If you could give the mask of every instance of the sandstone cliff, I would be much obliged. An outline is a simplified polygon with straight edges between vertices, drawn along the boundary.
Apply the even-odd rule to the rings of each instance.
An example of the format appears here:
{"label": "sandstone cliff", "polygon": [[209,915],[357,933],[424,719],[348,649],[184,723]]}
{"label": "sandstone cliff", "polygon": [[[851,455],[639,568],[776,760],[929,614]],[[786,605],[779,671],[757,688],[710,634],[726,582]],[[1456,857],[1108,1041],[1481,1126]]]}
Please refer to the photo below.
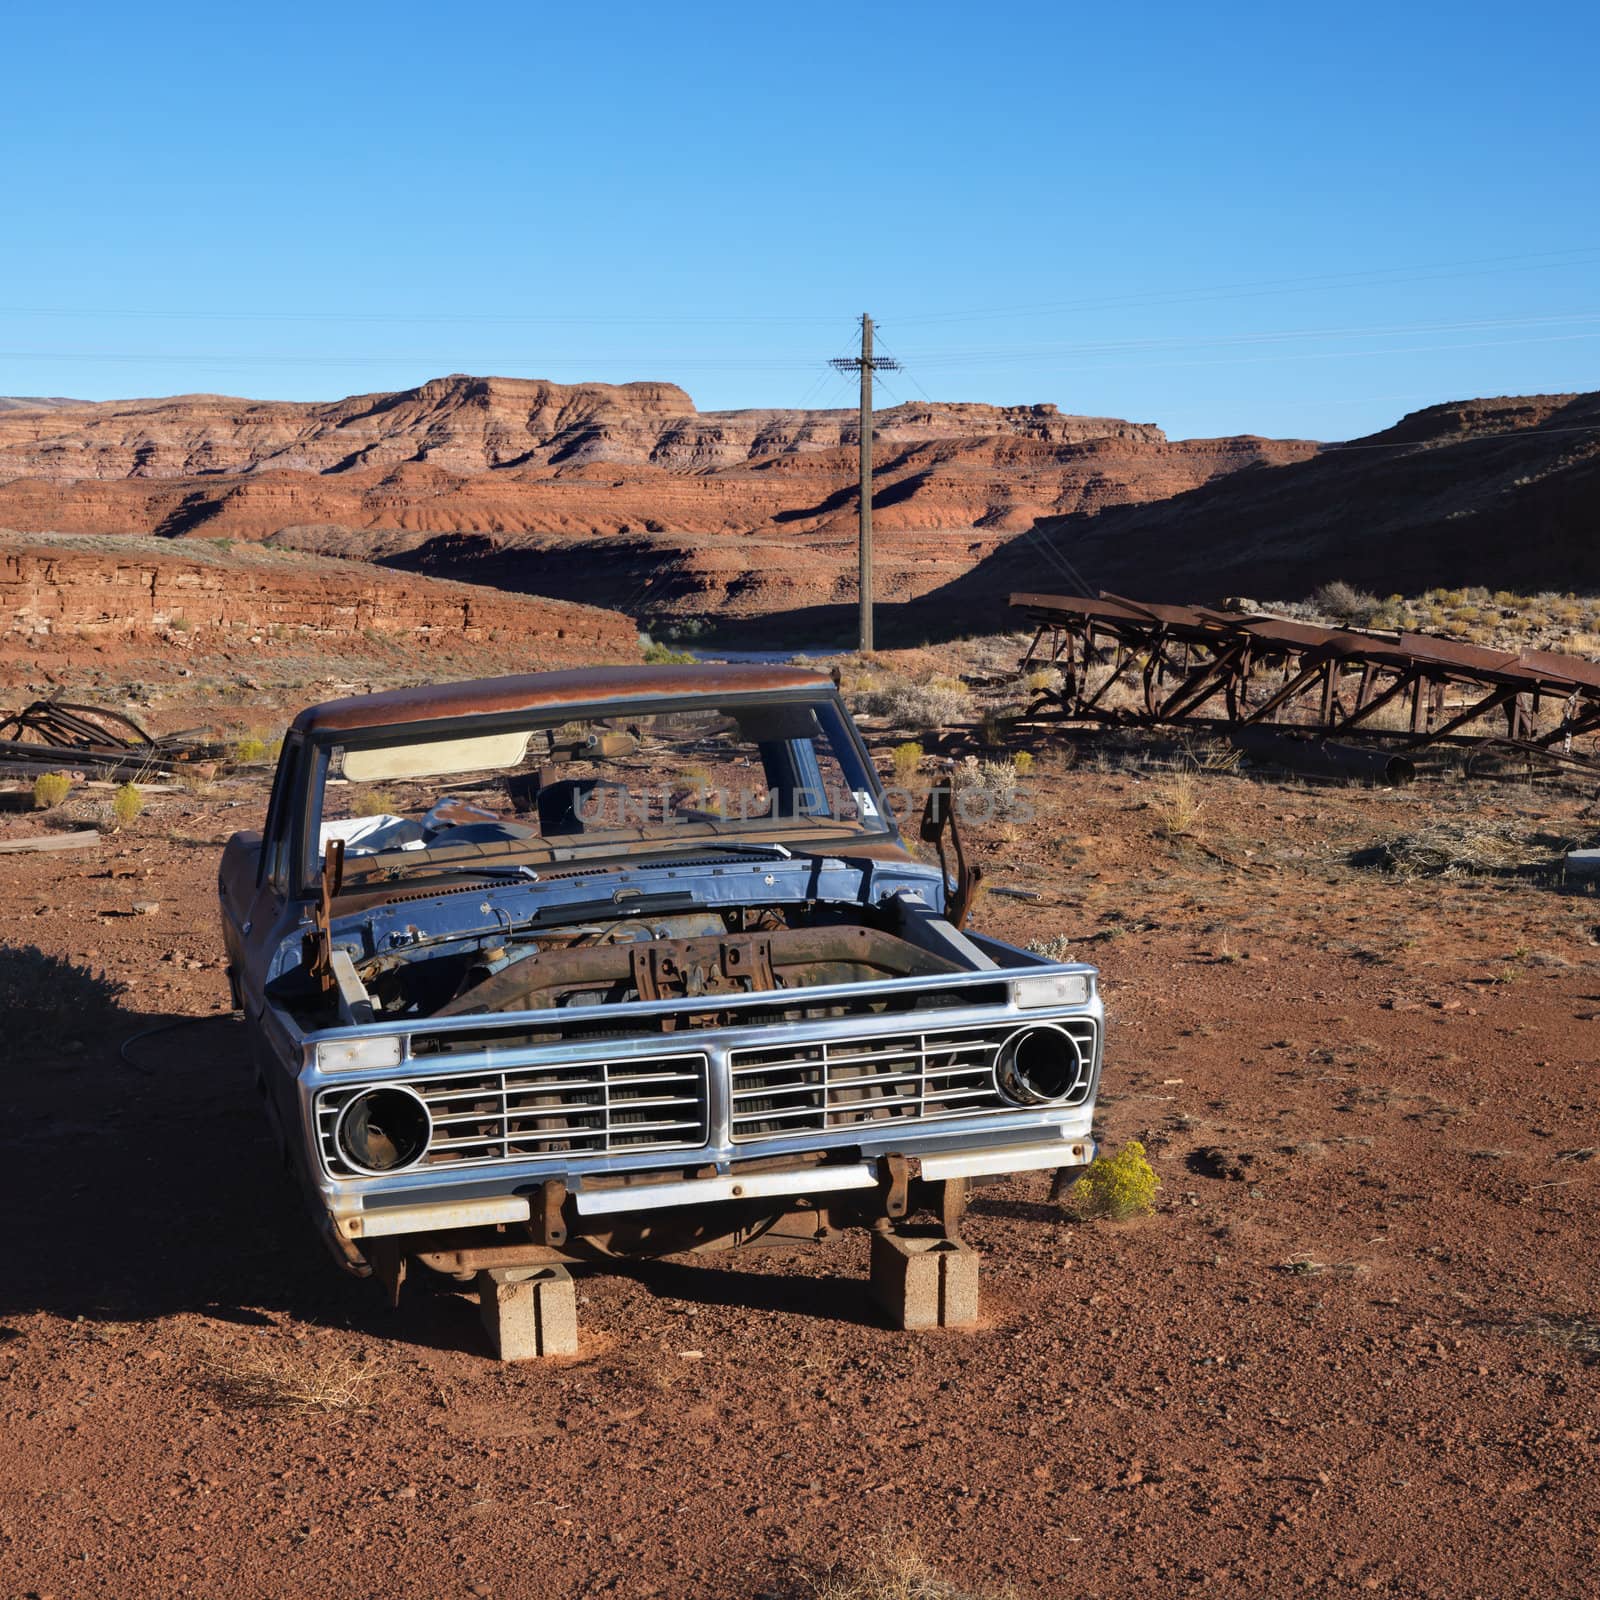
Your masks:
{"label": "sandstone cliff", "polygon": [[[148,533],[267,540],[615,606],[635,614],[751,615],[848,601],[853,591],[857,413],[847,410],[698,412],[685,392],[668,383],[558,385],[539,381],[453,376],[398,393],[352,397],[332,404],[262,403],[205,395],[0,412],[0,524],[83,533]],[[1154,425],[1063,414],[1056,407],[923,403],[895,406],[876,415],[876,511],[883,599],[908,599],[946,584],[1038,520],[1178,494],[1247,466],[1305,460],[1313,444],[1248,438],[1172,442]]]}
{"label": "sandstone cliff", "polygon": [[223,664],[258,675],[312,676],[338,662],[396,669],[402,657],[426,674],[463,676],[638,658],[637,630],[625,617],[589,606],[503,595],[481,587],[270,549],[177,543],[148,539],[0,534],[0,665],[11,678],[35,668],[74,674],[88,663],[142,662]]}
{"label": "sandstone cliff", "polygon": [[[0,412],[0,520],[14,526],[82,532],[202,533],[259,539],[294,525],[322,524],[365,530],[563,534],[808,532],[847,522],[852,513],[858,424],[855,412],[759,410],[700,414],[684,391],[665,383],[573,385],[457,376],[396,394],[361,396],[326,405],[259,403],[205,395]],[[1173,494],[1251,462],[1302,459],[1313,448],[1303,442],[1236,439],[1172,443],[1153,425],[1061,414],[1054,406],[918,405],[892,407],[876,417],[879,519],[885,528],[1022,528],[1036,517]]]}

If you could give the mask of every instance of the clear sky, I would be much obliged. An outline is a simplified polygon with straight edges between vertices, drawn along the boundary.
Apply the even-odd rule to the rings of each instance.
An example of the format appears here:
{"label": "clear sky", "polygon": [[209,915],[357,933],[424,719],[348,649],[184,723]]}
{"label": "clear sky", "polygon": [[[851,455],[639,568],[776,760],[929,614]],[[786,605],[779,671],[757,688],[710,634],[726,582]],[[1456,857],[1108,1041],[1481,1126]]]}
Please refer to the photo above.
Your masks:
{"label": "clear sky", "polygon": [[1032,403],[1161,423],[1174,436],[1251,432],[1345,439],[1450,397],[1600,388],[1600,7],[1590,0],[1525,5],[947,4],[833,6],[444,4],[190,6],[17,5],[0,25],[0,393],[114,397],[196,391],[311,399],[408,386],[448,371],[683,384],[702,408],[852,403],[848,384],[821,363],[849,349],[863,309],[908,371],[889,378],[881,403],[922,397]]}

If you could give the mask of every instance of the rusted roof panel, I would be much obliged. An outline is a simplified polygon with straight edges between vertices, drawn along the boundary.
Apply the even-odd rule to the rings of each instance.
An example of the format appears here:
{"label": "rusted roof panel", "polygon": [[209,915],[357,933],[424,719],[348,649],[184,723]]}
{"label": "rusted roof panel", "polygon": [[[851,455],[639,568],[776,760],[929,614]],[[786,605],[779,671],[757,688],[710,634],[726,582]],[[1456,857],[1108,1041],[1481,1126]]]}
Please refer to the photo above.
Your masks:
{"label": "rusted roof panel", "polygon": [[695,665],[609,666],[417,686],[328,701],[301,711],[293,726],[304,733],[343,732],[396,725],[448,720],[486,713],[555,710],[604,702],[700,695],[711,697],[767,691],[814,690],[832,686],[829,676],[807,669],[770,665]]}

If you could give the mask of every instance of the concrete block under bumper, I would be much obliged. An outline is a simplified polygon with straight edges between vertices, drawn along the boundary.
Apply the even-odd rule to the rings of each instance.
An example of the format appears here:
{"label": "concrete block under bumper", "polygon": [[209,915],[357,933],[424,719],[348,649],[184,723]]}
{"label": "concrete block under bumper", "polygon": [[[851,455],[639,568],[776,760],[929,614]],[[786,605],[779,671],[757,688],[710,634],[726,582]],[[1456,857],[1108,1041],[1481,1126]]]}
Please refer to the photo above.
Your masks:
{"label": "concrete block under bumper", "polygon": [[940,1238],[921,1238],[874,1232],[871,1247],[871,1295],[895,1325],[909,1330],[937,1327],[968,1327],[977,1324],[979,1255],[968,1246]]}
{"label": "concrete block under bumper", "polygon": [[578,1353],[575,1286],[568,1272],[560,1266],[529,1268],[493,1269],[479,1272],[477,1281],[481,1317],[498,1360],[514,1361]]}

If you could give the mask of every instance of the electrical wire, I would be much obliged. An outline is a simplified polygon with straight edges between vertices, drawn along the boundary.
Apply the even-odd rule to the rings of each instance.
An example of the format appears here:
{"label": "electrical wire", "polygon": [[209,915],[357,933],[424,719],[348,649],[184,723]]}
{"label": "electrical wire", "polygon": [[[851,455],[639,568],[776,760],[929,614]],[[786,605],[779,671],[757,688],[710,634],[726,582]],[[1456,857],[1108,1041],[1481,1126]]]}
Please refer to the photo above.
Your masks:
{"label": "electrical wire", "polygon": [[1461,260],[1414,267],[1369,268],[1345,273],[1320,274],[1104,297],[1041,302],[1002,308],[991,307],[898,316],[897,325],[905,326],[1000,319],[1045,313],[1184,304],[1216,299],[1303,292],[1344,287],[1386,287],[1453,277],[1498,275],[1502,272],[1551,270],[1584,265],[1600,257],[1600,247],[1578,246],[1554,250]]}
{"label": "electrical wire", "polygon": [[145,1076],[154,1076],[153,1070],[137,1061],[130,1053],[131,1047],[143,1040],[182,1027],[210,1022],[235,1020],[235,1015],[230,1012],[171,1018],[145,1028],[122,1040],[118,1048],[118,1055],[121,1062],[132,1070]]}

